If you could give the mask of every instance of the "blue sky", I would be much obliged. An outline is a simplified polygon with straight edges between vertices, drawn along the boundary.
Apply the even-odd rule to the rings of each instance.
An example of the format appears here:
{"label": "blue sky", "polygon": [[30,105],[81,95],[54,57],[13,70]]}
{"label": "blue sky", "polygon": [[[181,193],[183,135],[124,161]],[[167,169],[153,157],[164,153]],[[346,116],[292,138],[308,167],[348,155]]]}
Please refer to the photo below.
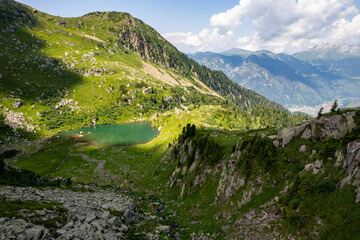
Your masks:
{"label": "blue sky", "polygon": [[57,1],[49,0],[18,0],[20,2],[47,13],[64,17],[72,17],[81,16],[87,13],[95,11],[114,11],[127,12],[149,24],[162,34],[170,32],[188,32],[186,31],[196,32],[200,31],[205,26],[209,25],[209,20],[211,16],[221,11],[225,11],[238,3],[238,0],[183,0],[179,1],[171,0],[87,0],[61,0]]}
{"label": "blue sky", "polygon": [[93,11],[116,11],[127,12],[149,24],[180,50],[184,52],[210,51],[219,52],[234,48],[241,48],[249,50],[257,50],[266,49],[277,53],[282,52],[292,53],[306,49],[322,43],[360,45],[360,0],[215,0],[101,0],[63,0],[59,1],[45,0],[18,0],[23,3],[50,14],[68,17],[80,16]]}

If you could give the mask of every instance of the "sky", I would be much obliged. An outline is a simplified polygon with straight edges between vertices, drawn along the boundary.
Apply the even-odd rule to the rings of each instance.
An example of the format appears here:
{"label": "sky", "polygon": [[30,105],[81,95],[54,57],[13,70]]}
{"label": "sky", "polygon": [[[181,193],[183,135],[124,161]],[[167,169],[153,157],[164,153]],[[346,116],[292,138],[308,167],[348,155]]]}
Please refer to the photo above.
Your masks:
{"label": "sky", "polygon": [[360,0],[214,0],[100,0],[63,0],[59,1],[45,0],[18,0],[23,3],[50,14],[65,17],[73,17],[80,16],[92,11],[116,11],[127,12],[140,19],[151,26],[181,51],[188,53],[203,51],[221,52],[233,48],[240,48],[254,51],[265,49],[276,53],[285,52],[290,54],[304,50],[323,43],[360,45]]}

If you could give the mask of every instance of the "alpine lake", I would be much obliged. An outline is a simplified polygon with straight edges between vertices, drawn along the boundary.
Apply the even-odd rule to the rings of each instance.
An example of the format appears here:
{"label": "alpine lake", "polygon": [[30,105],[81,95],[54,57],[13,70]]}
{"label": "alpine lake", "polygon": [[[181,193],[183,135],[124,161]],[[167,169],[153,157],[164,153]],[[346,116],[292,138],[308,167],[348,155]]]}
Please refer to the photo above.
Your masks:
{"label": "alpine lake", "polygon": [[100,146],[113,146],[117,145],[121,146],[141,144],[149,142],[159,134],[158,128],[152,127],[151,122],[138,122],[134,123],[119,124],[107,125],[102,125],[83,128],[59,133],[58,136],[63,137],[75,137],[82,141],[91,143],[92,144]]}

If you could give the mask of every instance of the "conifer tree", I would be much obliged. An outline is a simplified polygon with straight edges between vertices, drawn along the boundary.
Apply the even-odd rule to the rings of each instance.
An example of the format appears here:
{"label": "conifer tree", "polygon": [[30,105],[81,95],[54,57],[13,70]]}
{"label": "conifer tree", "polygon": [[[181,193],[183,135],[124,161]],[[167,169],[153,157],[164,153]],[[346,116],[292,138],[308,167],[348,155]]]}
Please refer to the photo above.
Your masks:
{"label": "conifer tree", "polygon": [[320,118],[322,115],[323,109],[325,108],[321,107],[318,112],[317,117],[318,118]]}
{"label": "conifer tree", "polygon": [[335,112],[338,106],[337,100],[336,98],[331,108],[331,112]]}

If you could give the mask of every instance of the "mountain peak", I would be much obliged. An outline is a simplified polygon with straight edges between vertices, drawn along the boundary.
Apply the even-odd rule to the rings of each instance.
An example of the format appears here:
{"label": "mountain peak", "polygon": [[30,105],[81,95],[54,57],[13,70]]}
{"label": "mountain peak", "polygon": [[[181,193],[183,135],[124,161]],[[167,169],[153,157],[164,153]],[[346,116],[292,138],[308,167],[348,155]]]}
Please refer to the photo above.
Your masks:
{"label": "mountain peak", "polygon": [[226,56],[241,55],[250,55],[254,52],[248,50],[237,48],[234,48],[230,49],[226,51],[219,53]]}
{"label": "mountain peak", "polygon": [[310,55],[315,58],[326,59],[324,58],[331,59],[340,59],[346,57],[359,57],[360,55],[360,46],[354,46],[347,44],[338,44],[322,43],[304,51],[294,54],[295,56]]}

